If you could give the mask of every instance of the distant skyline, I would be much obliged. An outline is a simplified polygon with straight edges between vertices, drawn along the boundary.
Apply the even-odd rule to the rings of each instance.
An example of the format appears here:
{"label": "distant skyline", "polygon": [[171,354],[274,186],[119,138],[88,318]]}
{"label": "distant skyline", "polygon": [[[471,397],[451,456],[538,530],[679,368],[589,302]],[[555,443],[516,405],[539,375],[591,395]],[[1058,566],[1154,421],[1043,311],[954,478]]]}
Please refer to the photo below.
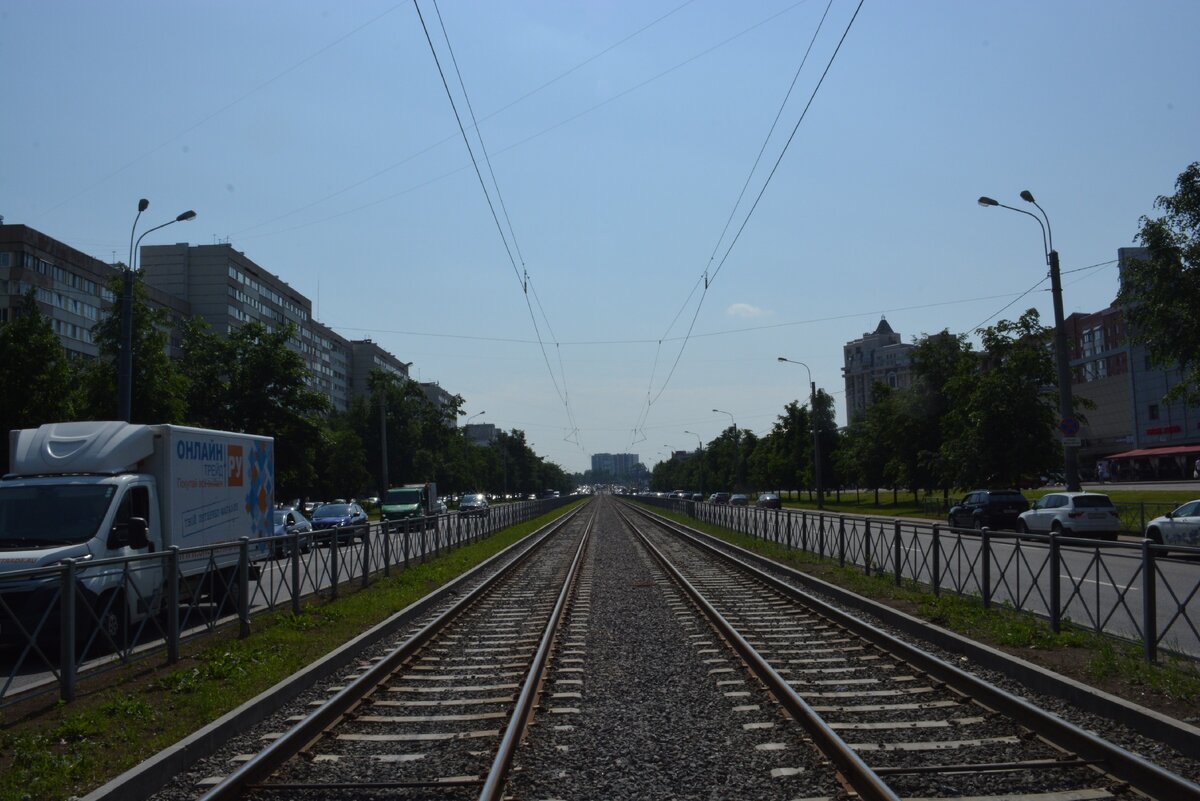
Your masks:
{"label": "distant skyline", "polygon": [[[370,338],[412,366],[412,376],[462,395],[475,422],[524,431],[534,450],[572,472],[587,470],[593,453],[637,453],[650,468],[661,458],[712,440],[731,423],[764,434],[789,401],[807,398],[807,375],[776,356],[805,361],[844,421],[842,346],[886,320],[907,341],[937,331],[967,332],[1034,307],[1052,324],[1040,231],[1032,220],[1004,209],[978,207],[981,194],[1020,208],[1024,188],[1047,210],[1063,265],[1065,313],[1103,310],[1117,295],[1116,249],[1134,244],[1139,219],[1200,153],[1200,57],[1192,40],[1200,22],[1196,2],[963,2],[956,0],[865,2],[752,215],[745,218],[859,5],[847,0],[828,0],[589,2],[419,2],[490,195],[494,219],[412,2],[159,4],[63,2],[0,3],[0,56],[8,113],[0,138],[0,213],[8,223],[29,225],[105,261],[126,260],[138,197],[151,199],[143,227],[195,208],[198,218],[147,237],[143,244],[227,242],[313,300],[316,318],[350,339]],[[811,40],[812,50],[750,182],[748,175]],[[488,160],[472,131],[477,118]]]}

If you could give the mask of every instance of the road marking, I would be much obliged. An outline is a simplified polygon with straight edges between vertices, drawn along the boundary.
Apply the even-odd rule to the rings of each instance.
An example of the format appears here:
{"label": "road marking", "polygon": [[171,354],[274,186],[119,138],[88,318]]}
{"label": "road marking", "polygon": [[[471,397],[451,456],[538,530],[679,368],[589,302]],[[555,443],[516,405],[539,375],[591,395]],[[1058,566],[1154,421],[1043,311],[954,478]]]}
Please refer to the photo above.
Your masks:
{"label": "road marking", "polygon": [[1084,582],[1113,587],[1114,589],[1118,589],[1124,592],[1131,591],[1140,591],[1140,588],[1129,585],[1123,585],[1102,581],[1085,578],[1081,578],[1077,579],[1068,574],[1060,574],[1060,578],[1067,579],[1075,583],[1080,583]]}

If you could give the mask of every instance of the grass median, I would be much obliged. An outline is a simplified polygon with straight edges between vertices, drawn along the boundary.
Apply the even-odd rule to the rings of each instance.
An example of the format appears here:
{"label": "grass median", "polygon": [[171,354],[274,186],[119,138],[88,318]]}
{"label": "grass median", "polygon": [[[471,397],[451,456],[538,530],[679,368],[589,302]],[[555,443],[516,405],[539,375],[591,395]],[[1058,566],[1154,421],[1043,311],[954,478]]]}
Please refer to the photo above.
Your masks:
{"label": "grass median", "polygon": [[537,518],[377,580],[363,590],[344,585],[337,600],[311,599],[299,614],[280,612],[254,617],[252,635],[239,641],[230,629],[185,642],[180,662],[170,666],[147,660],[95,679],[81,681],[78,699],[69,705],[40,699],[4,710],[0,719],[0,801],[53,801],[87,793],[138,763],[187,736],[539,528],[580,505],[578,501]]}

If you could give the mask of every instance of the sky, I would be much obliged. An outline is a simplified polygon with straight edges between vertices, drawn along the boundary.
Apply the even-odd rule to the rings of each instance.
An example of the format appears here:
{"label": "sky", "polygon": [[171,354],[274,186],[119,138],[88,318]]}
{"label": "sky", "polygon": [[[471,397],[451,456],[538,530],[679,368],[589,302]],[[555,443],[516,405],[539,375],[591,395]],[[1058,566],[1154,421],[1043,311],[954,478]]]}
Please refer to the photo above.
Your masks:
{"label": "sky", "polygon": [[591,453],[638,453],[646,465],[713,439],[731,423],[763,435],[790,400],[807,398],[809,373],[776,357],[805,361],[817,386],[833,395],[844,425],[842,346],[886,321],[907,341],[945,329],[964,334],[1032,307],[1053,323],[1041,232],[1030,217],[976,204],[981,195],[1034,212],[1018,195],[1027,188],[1046,211],[1062,265],[1065,313],[1101,311],[1115,299],[1117,248],[1134,245],[1139,221],[1200,153],[1199,4],[1193,0],[992,0],[743,0],[419,1],[441,74],[414,3],[215,0],[197,3],[0,0],[0,60],[5,112],[0,131],[0,212],[6,223],[25,224],[105,261],[126,260],[138,198],[150,199],[142,230],[193,208],[197,219],[149,235],[142,244],[227,242],[313,300],[315,317],[350,339],[370,338],[411,365],[412,376],[463,396],[465,417],[524,432],[535,452],[573,472],[589,468]]}

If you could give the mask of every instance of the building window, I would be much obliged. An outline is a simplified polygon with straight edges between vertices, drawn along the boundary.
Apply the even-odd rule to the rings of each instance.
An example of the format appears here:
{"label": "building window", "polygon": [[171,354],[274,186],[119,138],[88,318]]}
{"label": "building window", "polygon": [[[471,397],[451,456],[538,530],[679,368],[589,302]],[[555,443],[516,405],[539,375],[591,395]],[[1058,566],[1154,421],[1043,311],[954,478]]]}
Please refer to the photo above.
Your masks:
{"label": "building window", "polygon": [[1148,407],[1148,416],[1149,420],[1155,421],[1159,420],[1159,404],[1150,404]]}

